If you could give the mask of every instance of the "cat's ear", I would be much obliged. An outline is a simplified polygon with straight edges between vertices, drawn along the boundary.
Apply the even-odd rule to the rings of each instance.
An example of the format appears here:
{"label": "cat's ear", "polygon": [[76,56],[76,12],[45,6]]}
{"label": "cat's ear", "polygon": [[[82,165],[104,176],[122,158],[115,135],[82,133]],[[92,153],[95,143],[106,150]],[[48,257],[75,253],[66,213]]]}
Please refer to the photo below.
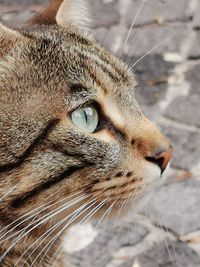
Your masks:
{"label": "cat's ear", "polygon": [[6,27],[1,24],[0,25],[0,58],[1,58],[9,52],[15,45],[19,40],[23,38],[20,33],[19,33],[16,31]]}
{"label": "cat's ear", "polygon": [[64,0],[61,5],[57,13],[56,18],[57,24],[61,26],[61,27],[65,27],[69,24],[71,24],[76,27],[80,29],[87,30],[89,29],[90,22],[90,18],[89,11],[88,2],[85,0]]}
{"label": "cat's ear", "polygon": [[52,0],[50,3],[30,20],[29,23],[34,24],[40,25],[43,24],[47,25],[56,24],[62,28],[66,28],[70,26],[71,25],[79,29],[80,30],[84,30],[84,31],[89,29],[90,22],[90,18],[88,5],[88,1],[86,0]]}

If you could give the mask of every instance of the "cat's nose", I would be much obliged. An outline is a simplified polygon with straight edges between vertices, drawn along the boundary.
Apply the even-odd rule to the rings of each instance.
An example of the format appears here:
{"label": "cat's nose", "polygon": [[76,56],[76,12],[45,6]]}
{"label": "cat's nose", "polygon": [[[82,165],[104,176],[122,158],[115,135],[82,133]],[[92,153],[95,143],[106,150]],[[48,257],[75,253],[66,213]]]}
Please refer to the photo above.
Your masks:
{"label": "cat's nose", "polygon": [[172,156],[173,148],[170,144],[169,148],[160,148],[155,151],[151,156],[147,156],[145,159],[159,166],[161,170],[161,173],[163,173],[167,166],[170,161],[170,160]]}

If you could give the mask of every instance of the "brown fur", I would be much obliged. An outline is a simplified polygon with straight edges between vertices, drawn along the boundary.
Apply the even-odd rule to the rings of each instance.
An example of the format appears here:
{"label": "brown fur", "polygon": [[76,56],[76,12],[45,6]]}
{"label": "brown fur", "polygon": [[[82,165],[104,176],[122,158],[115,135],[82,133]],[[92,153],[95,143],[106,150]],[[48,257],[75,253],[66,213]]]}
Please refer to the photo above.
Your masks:
{"label": "brown fur", "polygon": [[63,1],[64,0],[55,0],[53,1],[52,1],[43,9],[30,20],[29,23],[30,24],[35,25],[33,24],[38,24],[49,25],[54,24],[56,23],[55,18],[57,13],[60,6]]}
{"label": "brown fur", "polygon": [[[62,20],[61,26],[55,24],[61,20],[57,14],[63,14],[67,5],[62,5],[60,0],[49,3],[48,7],[34,17],[28,24],[17,30],[12,30],[0,25],[0,133],[0,194],[3,198],[0,202],[0,235],[10,239],[0,242],[0,249],[1,255],[5,254],[0,263],[1,267],[22,266],[30,266],[34,261],[34,266],[46,267],[51,265],[52,257],[61,245],[63,233],[56,239],[43,258],[40,252],[63,227],[63,223],[40,244],[41,238],[49,229],[86,203],[91,203],[89,207],[72,222],[80,222],[96,205],[103,203],[101,209],[91,217],[100,218],[113,204],[112,216],[119,214],[119,210],[125,200],[131,205],[136,205],[143,194],[157,182],[160,171],[157,164],[164,170],[171,156],[171,149],[168,142],[151,122],[144,117],[134,97],[135,78],[129,69],[122,62],[85,33],[81,33],[73,22]],[[93,133],[84,132],[74,125],[70,115],[73,110],[91,103],[98,109],[100,122],[98,130]],[[73,200],[83,194],[85,198],[45,221],[40,225],[34,228],[34,222],[40,222],[50,212]],[[39,211],[36,217],[32,217],[23,222],[20,218],[31,212]],[[54,266],[65,266],[64,256],[61,255]],[[15,239],[12,235],[17,233],[18,238],[23,235],[16,244],[12,245]],[[68,10],[69,17],[73,18],[72,10]]]}

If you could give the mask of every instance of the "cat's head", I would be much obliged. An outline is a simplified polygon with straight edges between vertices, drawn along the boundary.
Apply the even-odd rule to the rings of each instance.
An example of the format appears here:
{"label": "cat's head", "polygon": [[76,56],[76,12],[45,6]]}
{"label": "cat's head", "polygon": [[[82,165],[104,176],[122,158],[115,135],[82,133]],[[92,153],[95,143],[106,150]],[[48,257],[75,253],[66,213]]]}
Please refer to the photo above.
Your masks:
{"label": "cat's head", "polygon": [[162,174],[168,164],[171,157],[172,148],[167,140],[159,131],[142,113],[134,97],[135,78],[131,71],[124,63],[94,40],[85,30],[85,24],[88,20],[86,7],[83,0],[56,0],[38,14],[26,25],[18,29],[9,29],[0,24],[0,160],[0,196],[14,188],[5,198],[3,211],[10,220],[26,212],[58,202],[62,204],[75,199],[75,204],[71,206],[70,212],[75,208],[91,204],[90,209],[96,207],[107,212],[111,206],[116,210],[125,200],[135,203],[151,187],[162,180]]}

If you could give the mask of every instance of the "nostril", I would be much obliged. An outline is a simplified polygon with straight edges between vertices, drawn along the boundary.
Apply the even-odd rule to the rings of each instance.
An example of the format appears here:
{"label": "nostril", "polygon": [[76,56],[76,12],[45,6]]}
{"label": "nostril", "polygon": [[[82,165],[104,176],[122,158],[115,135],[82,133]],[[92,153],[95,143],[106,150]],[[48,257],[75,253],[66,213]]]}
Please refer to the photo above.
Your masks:
{"label": "nostril", "polygon": [[160,166],[161,172],[162,173],[163,173],[166,167],[163,168],[165,158],[164,160],[164,157],[158,158],[150,157],[146,157],[145,159],[150,162],[156,164],[159,168]]}
{"label": "nostril", "polygon": [[171,146],[167,149],[160,149],[155,152],[154,155],[150,156],[147,156],[145,159],[148,161],[153,163],[160,167],[161,171],[161,173],[163,173],[167,166],[171,158],[173,149]]}

